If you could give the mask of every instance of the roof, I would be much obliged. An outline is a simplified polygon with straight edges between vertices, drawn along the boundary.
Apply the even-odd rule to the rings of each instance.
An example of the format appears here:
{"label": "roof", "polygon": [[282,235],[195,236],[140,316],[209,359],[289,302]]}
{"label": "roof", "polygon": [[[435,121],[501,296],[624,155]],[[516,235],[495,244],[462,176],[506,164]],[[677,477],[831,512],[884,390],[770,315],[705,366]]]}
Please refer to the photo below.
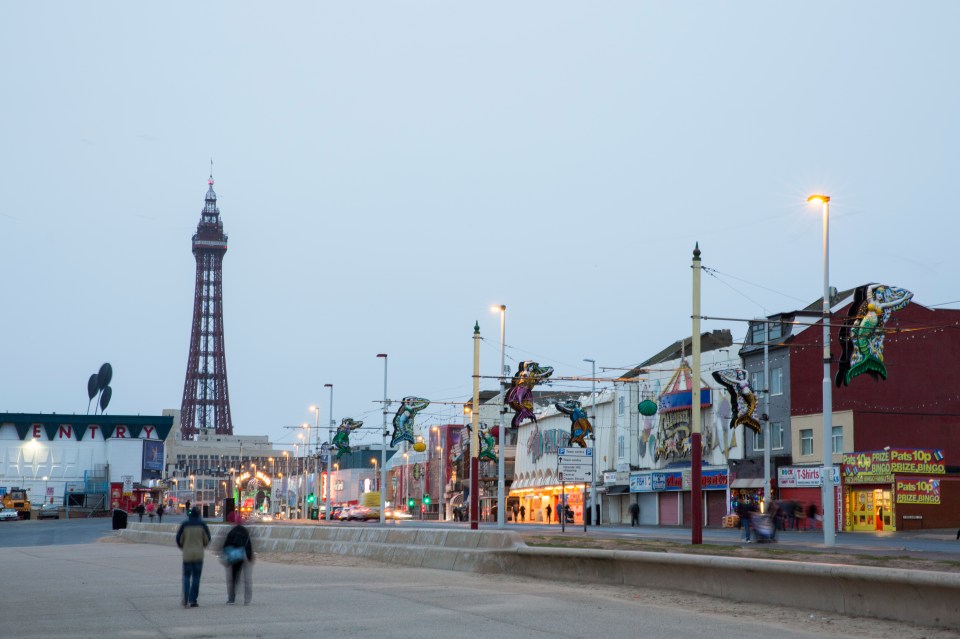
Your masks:
{"label": "roof", "polygon": [[[626,373],[621,377],[627,379],[637,377],[644,372],[644,368],[668,361],[680,359],[691,351],[692,345],[692,337],[687,337],[673,343],[652,357],[646,360]],[[702,333],[700,337],[701,345],[701,353],[730,347],[733,343],[732,332],[728,329],[718,329],[710,332]]]}

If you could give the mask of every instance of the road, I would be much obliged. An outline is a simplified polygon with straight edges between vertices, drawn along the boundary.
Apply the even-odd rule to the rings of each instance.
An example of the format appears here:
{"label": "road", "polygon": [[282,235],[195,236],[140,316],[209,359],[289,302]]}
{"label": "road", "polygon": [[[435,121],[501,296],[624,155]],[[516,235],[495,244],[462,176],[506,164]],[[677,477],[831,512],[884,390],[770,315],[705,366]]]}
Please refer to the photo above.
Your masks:
{"label": "road", "polygon": [[792,639],[807,638],[944,639],[957,636],[952,632],[801,610],[758,606],[648,589],[577,585],[499,575],[483,575],[385,565],[337,556],[261,556],[254,569],[255,593],[251,606],[226,606],[224,571],[211,555],[205,563],[198,609],[180,607],[180,555],[176,547],[125,543],[109,535],[98,543],[0,548],[4,583],[17,585],[4,591],[3,637],[29,639],[111,637],[164,638],[243,638],[336,637],[444,639],[494,637],[506,639],[600,637],[676,638],[733,637],[740,639]]}
{"label": "road", "polygon": [[[871,533],[841,533],[836,535],[836,547],[831,551],[886,555],[903,555],[960,562],[960,542],[956,538],[956,531],[951,529]],[[67,520],[33,520],[13,522],[0,522],[0,547],[42,545],[90,542],[111,533],[111,518],[74,519]],[[570,537],[638,538],[690,543],[690,529],[649,526],[637,527],[604,525],[600,528],[588,527],[585,533],[583,526],[567,526],[564,533],[559,525],[531,524],[508,524],[506,528],[524,535],[562,535]],[[819,552],[826,550],[822,543],[822,534],[818,531],[779,531],[777,549]],[[742,532],[735,529],[708,528],[703,531],[703,544],[722,545],[742,545]],[[387,522],[388,527],[468,528],[470,524],[449,522],[425,522],[408,520]],[[378,522],[335,522],[292,520],[274,522],[270,525],[380,526]],[[183,515],[164,516],[165,523],[178,523],[184,520]],[[484,530],[497,529],[494,523],[481,523],[480,528]],[[135,515],[131,515],[131,521],[135,521]]]}

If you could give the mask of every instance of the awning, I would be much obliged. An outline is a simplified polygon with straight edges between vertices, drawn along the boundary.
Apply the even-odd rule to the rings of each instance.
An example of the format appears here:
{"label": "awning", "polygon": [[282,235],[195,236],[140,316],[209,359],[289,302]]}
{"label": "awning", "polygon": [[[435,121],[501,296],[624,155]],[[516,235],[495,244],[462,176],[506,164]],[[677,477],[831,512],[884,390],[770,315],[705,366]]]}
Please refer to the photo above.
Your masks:
{"label": "awning", "polygon": [[616,495],[625,494],[629,493],[629,485],[616,485],[607,487],[607,495]]}
{"label": "awning", "polygon": [[764,484],[764,480],[761,478],[738,478],[733,481],[730,488],[762,488]]}

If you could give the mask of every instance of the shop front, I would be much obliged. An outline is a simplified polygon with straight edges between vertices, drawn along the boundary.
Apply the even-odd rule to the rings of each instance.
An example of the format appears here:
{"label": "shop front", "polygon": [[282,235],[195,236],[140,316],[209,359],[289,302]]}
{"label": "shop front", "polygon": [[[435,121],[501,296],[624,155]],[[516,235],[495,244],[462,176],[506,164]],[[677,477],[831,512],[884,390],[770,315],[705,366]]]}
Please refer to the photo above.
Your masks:
{"label": "shop front", "polygon": [[[674,470],[652,471],[640,471],[630,473],[630,492],[640,507],[640,523],[647,525],[674,526],[691,526],[692,514],[691,468]],[[728,470],[722,467],[704,467],[701,474],[701,492],[703,501],[700,507],[705,514],[704,525],[721,527],[727,511]]]}
{"label": "shop front", "polygon": [[[821,477],[822,466],[786,466],[778,469],[777,482],[780,501],[791,502],[797,506],[796,512],[800,518],[796,525],[801,529],[814,529],[822,527],[821,520],[816,518],[823,516]],[[844,513],[849,513],[849,504],[845,503],[840,493],[840,468],[833,466],[834,503],[837,507],[836,522],[844,522]],[[811,519],[810,514],[816,514],[815,518]]]}
{"label": "shop front", "polygon": [[923,522],[924,514],[933,515],[927,519],[935,522],[941,505],[941,476],[945,475],[945,463],[942,451],[935,449],[903,449],[889,448],[878,451],[862,451],[843,455],[841,468],[844,511],[843,530],[857,532],[895,531],[916,522]]}
{"label": "shop front", "polygon": [[583,524],[584,484],[554,484],[541,486],[531,485],[512,488],[509,493],[508,503],[511,510],[507,519],[522,523],[550,523],[559,524],[562,510],[567,509],[567,524]]}

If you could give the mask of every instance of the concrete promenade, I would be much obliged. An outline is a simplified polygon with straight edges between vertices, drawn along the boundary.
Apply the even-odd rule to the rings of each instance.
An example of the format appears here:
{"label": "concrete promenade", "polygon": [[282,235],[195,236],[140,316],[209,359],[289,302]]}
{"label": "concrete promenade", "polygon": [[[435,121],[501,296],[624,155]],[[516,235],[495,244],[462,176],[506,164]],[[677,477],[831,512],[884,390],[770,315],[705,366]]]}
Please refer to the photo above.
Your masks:
{"label": "concrete promenade", "polygon": [[[960,609],[955,605],[960,595],[960,574],[955,573],[804,562],[652,552],[539,547],[528,547],[516,532],[418,527],[270,525],[250,527],[257,547],[267,552],[324,554],[372,559],[417,568],[433,568],[464,572],[513,575],[573,583],[667,589],[766,605],[787,606],[904,622],[923,620],[923,624],[960,630]],[[171,546],[175,525],[133,524],[121,534],[125,540]],[[215,539],[222,538],[228,527],[212,524]]]}
{"label": "concrete promenade", "polygon": [[829,639],[946,639],[956,636],[953,631],[765,605],[759,606],[658,590],[577,584],[555,579],[536,580],[513,576],[415,568],[333,556],[290,555],[291,563],[260,560],[254,566],[254,596],[251,606],[225,606],[226,592],[223,570],[210,552],[205,563],[198,609],[180,607],[180,552],[167,544],[110,543],[104,542],[70,545],[0,548],[4,588],[4,611],[0,619],[0,636],[9,639],[99,639],[103,638],[170,639],[287,639],[295,637],[330,637],[448,639],[490,637],[509,639],[584,638],[608,637],[702,639],[706,636],[745,639],[808,639],[816,636]]}

